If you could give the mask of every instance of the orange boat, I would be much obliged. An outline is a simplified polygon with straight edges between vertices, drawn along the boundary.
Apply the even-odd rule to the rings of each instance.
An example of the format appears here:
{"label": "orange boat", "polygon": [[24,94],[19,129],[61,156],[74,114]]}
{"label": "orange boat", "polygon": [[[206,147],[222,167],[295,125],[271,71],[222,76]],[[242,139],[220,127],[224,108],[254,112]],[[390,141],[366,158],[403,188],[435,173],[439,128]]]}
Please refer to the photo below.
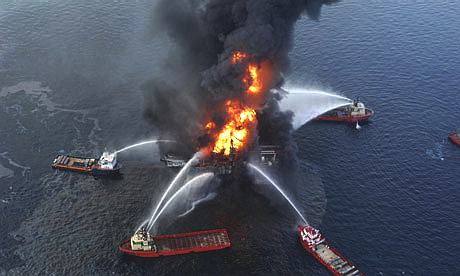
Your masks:
{"label": "orange boat", "polygon": [[459,146],[460,146],[460,132],[458,131],[451,133],[448,137],[452,142]]}
{"label": "orange boat", "polygon": [[342,275],[351,276],[364,275],[353,264],[344,257],[335,249],[328,245],[327,241],[325,239],[318,230],[308,225],[304,226],[300,225],[298,227],[298,232],[299,240],[302,245],[306,251],[310,253],[313,257],[327,268],[332,274],[337,276]]}
{"label": "orange boat", "polygon": [[364,104],[358,100],[354,100],[350,105],[343,106],[332,110],[325,113],[317,117],[315,120],[320,121],[324,121],[347,122],[351,122],[355,123],[358,122],[367,121],[370,117],[374,115],[374,111],[368,108],[366,108]]}
{"label": "orange boat", "polygon": [[66,170],[91,174],[95,177],[102,176],[112,176],[119,175],[120,171],[121,165],[117,162],[116,153],[104,152],[100,158],[91,158],[79,157],[68,155],[58,155],[53,161],[51,166],[55,169]]}
{"label": "orange boat", "polygon": [[231,243],[226,230],[224,229],[209,230],[196,232],[176,234],[155,236],[151,236],[145,228],[142,228],[129,239],[124,241],[118,248],[125,254],[148,258],[164,256],[170,256],[198,252],[202,252],[218,250],[231,247]]}

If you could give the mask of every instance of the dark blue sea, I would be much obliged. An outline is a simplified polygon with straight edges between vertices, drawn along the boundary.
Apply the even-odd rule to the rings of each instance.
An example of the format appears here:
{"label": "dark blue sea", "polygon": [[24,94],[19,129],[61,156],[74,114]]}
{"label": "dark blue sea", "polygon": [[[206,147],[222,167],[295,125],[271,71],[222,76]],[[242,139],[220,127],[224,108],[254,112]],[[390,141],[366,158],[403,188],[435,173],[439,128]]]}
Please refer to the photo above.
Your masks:
{"label": "dark blue sea", "polygon": [[[152,274],[223,275],[328,275],[327,271],[300,247],[295,230],[298,220],[288,205],[266,186],[241,184],[234,187],[220,187],[216,198],[196,207],[194,211],[180,218],[173,211],[162,221],[161,232],[172,233],[222,227],[228,228],[233,246],[227,250],[159,259],[140,260],[122,255],[116,248],[147,216],[176,171],[165,168],[159,161],[158,147],[144,147],[119,156],[123,163],[123,179],[99,180],[83,175],[52,171],[50,162],[58,152],[97,156],[106,148],[113,149],[155,137],[157,130],[143,118],[144,100],[142,85],[162,70],[160,59],[168,53],[171,43],[164,35],[153,33],[151,16],[155,1],[18,0],[0,2],[0,275],[148,275]],[[358,97],[375,111],[375,116],[359,130],[348,124],[310,122],[294,133],[299,150],[300,175],[296,183],[274,177],[293,199],[311,223],[322,231],[330,243],[368,275],[459,275],[460,271],[460,149],[447,140],[447,135],[460,127],[460,3],[456,1],[379,1],[345,0],[333,5],[323,6],[319,20],[302,17],[295,27],[290,73],[285,77],[298,86],[322,89],[352,98]]]}

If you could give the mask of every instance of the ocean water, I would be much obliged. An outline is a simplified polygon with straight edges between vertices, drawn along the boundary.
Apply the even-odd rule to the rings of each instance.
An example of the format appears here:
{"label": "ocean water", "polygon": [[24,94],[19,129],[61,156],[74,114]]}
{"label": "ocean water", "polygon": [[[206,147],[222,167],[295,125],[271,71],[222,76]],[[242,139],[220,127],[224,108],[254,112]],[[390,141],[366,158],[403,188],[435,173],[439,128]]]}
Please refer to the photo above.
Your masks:
{"label": "ocean water", "polygon": [[[158,163],[158,149],[151,146],[122,155],[124,178],[119,180],[96,180],[83,175],[52,171],[48,164],[59,151],[85,155],[98,155],[106,148],[114,149],[155,136],[155,128],[142,119],[143,99],[141,85],[153,75],[161,71],[158,61],[168,48],[164,38],[151,32],[151,13],[154,1],[37,1],[16,0],[0,2],[0,275],[53,274],[57,275],[236,274],[279,274],[328,275],[327,271],[298,245],[295,227],[298,220],[288,206],[263,184],[237,183],[219,186],[214,198],[197,206],[193,212],[176,219],[184,210],[173,212],[161,223],[160,232],[171,233],[219,227],[227,227],[234,246],[228,250],[167,258],[144,260],[124,256],[115,248],[148,214],[175,173]],[[330,242],[334,246],[368,275],[457,275],[460,271],[457,256],[460,252],[459,148],[447,141],[447,134],[459,127],[460,73],[460,3],[453,1],[380,1],[346,0],[335,5],[323,6],[320,21],[301,18],[295,28],[291,71],[287,77],[290,85],[332,91],[350,98],[358,97],[376,112],[375,117],[358,131],[353,125],[312,122],[298,129],[294,135],[299,147],[300,175],[293,183],[276,179],[292,197],[311,223],[321,229]]]}

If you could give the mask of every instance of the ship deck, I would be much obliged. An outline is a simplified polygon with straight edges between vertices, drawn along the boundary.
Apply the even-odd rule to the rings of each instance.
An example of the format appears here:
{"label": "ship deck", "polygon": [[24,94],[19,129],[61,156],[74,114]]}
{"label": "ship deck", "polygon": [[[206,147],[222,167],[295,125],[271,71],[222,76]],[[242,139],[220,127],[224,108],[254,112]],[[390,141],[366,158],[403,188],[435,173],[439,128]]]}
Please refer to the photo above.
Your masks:
{"label": "ship deck", "polygon": [[52,164],[53,167],[67,169],[88,170],[90,170],[95,163],[96,165],[97,159],[93,158],[88,158],[78,157],[66,155],[58,155],[54,160]]}
{"label": "ship deck", "polygon": [[356,268],[356,267],[352,265],[345,259],[337,253],[324,244],[320,244],[316,246],[316,250],[314,251],[327,265],[331,267],[336,271],[337,271],[338,275],[358,275],[361,273]]}
{"label": "ship deck", "polygon": [[219,229],[215,230],[210,230],[197,232],[167,235],[157,236],[153,238],[158,251],[152,251],[132,250],[130,240],[123,242],[120,246],[120,250],[128,254],[143,257],[153,257],[168,256],[198,252],[202,252],[222,249],[230,247],[231,243],[226,230],[224,229]]}
{"label": "ship deck", "polygon": [[179,250],[197,248],[206,248],[216,246],[226,246],[230,245],[230,241],[228,235],[224,232],[204,232],[202,233],[196,233],[192,235],[186,236],[180,236],[161,238],[155,238],[156,244],[159,251],[164,251]]}

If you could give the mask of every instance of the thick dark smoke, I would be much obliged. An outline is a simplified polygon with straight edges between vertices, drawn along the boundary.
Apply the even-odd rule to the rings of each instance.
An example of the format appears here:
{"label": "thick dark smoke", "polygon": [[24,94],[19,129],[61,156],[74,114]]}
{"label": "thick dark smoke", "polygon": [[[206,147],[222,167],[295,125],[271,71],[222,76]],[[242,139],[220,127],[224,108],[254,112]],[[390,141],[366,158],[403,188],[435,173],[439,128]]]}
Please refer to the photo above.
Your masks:
{"label": "thick dark smoke", "polygon": [[265,92],[264,107],[257,111],[259,143],[275,143],[292,153],[296,149],[291,142],[291,113],[281,112],[278,107],[278,98],[268,90],[280,86],[283,81],[282,75],[288,72],[289,66],[288,53],[292,47],[292,34],[294,24],[304,13],[313,19],[318,19],[321,6],[336,1],[326,0],[160,0],[154,12],[153,19],[154,32],[166,32],[174,44],[162,67],[163,74],[152,79],[145,87],[146,104],[145,115],[160,132],[161,138],[170,138],[178,140],[183,144],[183,153],[189,154],[196,151],[202,132],[202,126],[206,116],[225,99],[235,98],[244,99],[244,91],[240,77],[245,67],[231,64],[230,57],[234,51],[239,50],[249,54],[252,62],[268,62],[272,65],[273,81]]}

